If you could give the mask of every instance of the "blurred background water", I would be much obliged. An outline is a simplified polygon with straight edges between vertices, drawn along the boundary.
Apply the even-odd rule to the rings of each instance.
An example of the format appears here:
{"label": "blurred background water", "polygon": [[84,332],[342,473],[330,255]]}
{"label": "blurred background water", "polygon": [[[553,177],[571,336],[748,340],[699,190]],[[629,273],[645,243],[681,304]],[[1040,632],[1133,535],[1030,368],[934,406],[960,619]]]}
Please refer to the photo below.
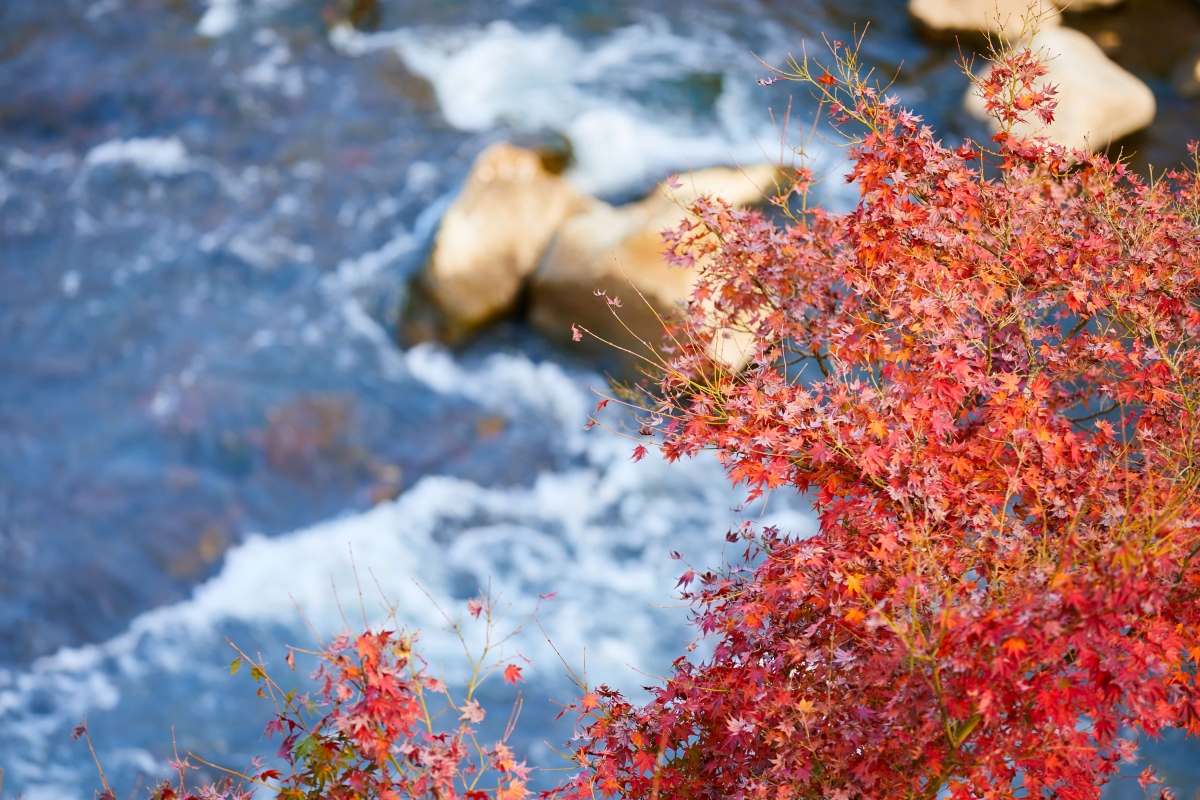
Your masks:
{"label": "blurred background water", "polygon": [[[342,627],[334,589],[353,597],[352,551],[374,615],[381,589],[424,634],[428,656],[455,677],[456,649],[414,579],[452,608],[490,579],[522,615],[539,593],[558,592],[538,616],[562,652],[587,659],[591,677],[634,688],[677,656],[690,635],[682,609],[670,609],[677,548],[699,566],[717,563],[728,527],[756,515],[801,535],[814,525],[801,498],[778,497],[742,512],[714,462],[630,464],[625,440],[581,428],[602,369],[509,323],[452,352],[426,345],[405,351],[395,344],[405,280],[422,264],[438,220],[475,156],[490,142],[555,131],[574,146],[573,184],[612,200],[635,198],[672,170],[776,159],[788,87],[756,85],[768,64],[870,24],[864,56],[884,76],[900,71],[897,93],[950,140],[983,133],[959,110],[965,87],[955,43],[922,37],[895,0],[736,0],[568,2],[564,0],[383,0],[379,4],[310,0],[67,0],[0,4],[0,617],[0,759],[6,792],[36,799],[90,797],[96,782],[87,752],[67,734],[87,713],[101,758],[123,791],[164,772],[172,741],[236,768],[272,746],[259,739],[266,712],[246,683],[228,677],[226,635],[282,665],[283,643],[310,643],[298,605],[322,634]],[[1200,53],[1200,12],[1186,0],[1130,0],[1117,10],[1070,17],[1155,90],[1160,110],[1155,126],[1125,141],[1138,167],[1179,163],[1199,120],[1191,69]],[[571,697],[556,658],[536,629],[513,645],[533,659],[524,744],[540,763],[571,731],[549,727],[550,699]],[[1188,797],[1200,790],[1200,748],[1171,738],[1146,750]],[[359,32],[331,35],[332,22],[353,15]],[[1127,779],[1111,795],[1142,796]]]}

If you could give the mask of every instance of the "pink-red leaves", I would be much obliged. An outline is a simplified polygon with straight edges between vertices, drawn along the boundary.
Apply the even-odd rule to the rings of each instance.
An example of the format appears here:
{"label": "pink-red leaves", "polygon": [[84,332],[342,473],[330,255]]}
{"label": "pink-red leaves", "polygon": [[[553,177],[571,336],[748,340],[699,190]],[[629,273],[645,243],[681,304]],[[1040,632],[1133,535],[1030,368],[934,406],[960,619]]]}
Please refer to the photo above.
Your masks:
{"label": "pink-red leaves", "polygon": [[[626,797],[1093,797],[1132,750],[1119,731],[1156,732],[1172,725],[1200,735],[1200,175],[1177,171],[1149,183],[1101,156],[1021,137],[1015,122],[1053,119],[1056,88],[1044,85],[1045,66],[1025,48],[1000,51],[977,86],[1000,124],[999,169],[983,172],[982,146],[949,148],[894,100],[851,78],[839,78],[826,69],[777,74],[807,82],[826,98],[835,124],[855,125],[849,177],[861,191],[858,207],[846,215],[811,209],[783,227],[756,210],[733,209],[711,198],[693,204],[692,218],[665,234],[669,259],[699,273],[688,315],[675,328],[655,412],[670,420],[660,445],[668,461],[710,449],[751,498],[778,490],[809,492],[820,519],[819,533],[804,541],[775,530],[732,534],[729,541],[747,541],[744,557],[693,585],[692,569],[677,584],[686,588],[699,631],[712,639],[706,660],[680,659],[648,703],[634,706],[614,691],[574,706],[591,722],[575,755],[588,766],[571,789],[580,800],[594,790]],[[713,364],[711,345],[727,329],[751,336],[752,363],[738,374]],[[835,47],[836,75],[852,75],[854,48]]]}
{"label": "pink-red leaves", "polygon": [[[286,769],[266,768],[264,759],[254,758],[243,773],[232,772],[216,782],[190,788],[189,772],[199,769],[186,758],[169,761],[179,779],[160,783],[150,791],[150,800],[252,800],[257,786],[269,785],[280,800],[300,800],[319,797],[334,800],[424,800],[459,797],[474,800],[528,800],[530,768],[517,760],[503,738],[492,745],[479,743],[475,726],[484,721],[487,713],[472,695],[487,672],[482,661],[471,661],[475,674],[467,682],[467,697],[456,707],[443,680],[426,673],[411,636],[391,630],[369,630],[357,635],[339,634],[316,654],[320,664],[314,676],[318,689],[315,698],[284,691],[268,676],[264,665],[238,653],[251,663],[251,671],[262,692],[269,692],[279,711],[265,729],[268,736],[283,735],[277,754]],[[474,600],[480,613],[487,609],[488,638],[492,637],[494,598],[486,594]],[[520,668],[510,664],[503,672],[506,682],[521,681]],[[85,724],[76,728],[76,736],[87,736]],[[288,665],[293,666],[294,650],[288,649]],[[106,782],[103,796],[113,798]]]}
{"label": "pink-red leaves", "polygon": [[503,676],[505,683],[515,684],[519,681],[523,682],[524,680],[521,674],[522,669],[520,666],[513,664],[508,664],[503,671]]}
{"label": "pink-red leaves", "polygon": [[485,717],[485,711],[476,700],[472,699],[464,704],[460,709],[460,719],[472,723],[481,723]]}

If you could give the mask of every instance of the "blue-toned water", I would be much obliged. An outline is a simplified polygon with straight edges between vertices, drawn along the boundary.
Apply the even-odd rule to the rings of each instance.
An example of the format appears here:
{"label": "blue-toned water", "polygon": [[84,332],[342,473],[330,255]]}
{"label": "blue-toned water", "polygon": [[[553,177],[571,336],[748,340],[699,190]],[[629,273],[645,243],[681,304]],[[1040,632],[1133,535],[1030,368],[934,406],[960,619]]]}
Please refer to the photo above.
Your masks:
{"label": "blue-toned water", "polygon": [[[812,524],[800,499],[779,497],[742,513],[714,462],[628,462],[628,442],[599,430],[581,431],[600,368],[509,324],[454,353],[426,346],[405,352],[394,343],[405,280],[420,266],[439,217],[476,154],[491,141],[557,132],[571,139],[576,163],[567,176],[580,187],[615,200],[636,196],[673,169],[777,158],[786,87],[759,88],[762,65],[871,21],[864,54],[882,75],[902,71],[898,92],[951,138],[975,132],[957,111],[964,87],[953,46],[920,38],[897,2],[704,0],[700,2],[382,2],[369,31],[334,26],[340,5],[298,0],[70,0],[0,6],[0,565],[0,764],[8,797],[83,799],[96,784],[88,754],[67,734],[86,713],[101,757],[123,792],[165,770],[173,729],[180,745],[233,767],[272,747],[259,739],[266,712],[246,682],[228,677],[226,635],[282,664],[283,644],[310,643],[298,606],[322,633],[342,627],[336,595],[354,597],[353,556],[373,615],[382,590],[425,635],[426,654],[453,676],[461,661],[415,580],[450,607],[490,579],[522,613],[539,593],[558,592],[538,616],[560,651],[587,657],[591,677],[634,688],[677,655],[690,633],[670,598],[678,566],[665,555],[678,548],[699,565],[718,561],[728,526],[753,513],[799,533]],[[549,698],[571,696],[553,652],[535,628],[513,644],[531,659],[526,745],[545,763]],[[1147,151],[1179,158],[1178,121],[1195,110],[1181,94],[1161,127],[1142,135]],[[1168,756],[1180,788],[1200,787],[1194,746]],[[1147,74],[1162,95],[1170,80]]]}

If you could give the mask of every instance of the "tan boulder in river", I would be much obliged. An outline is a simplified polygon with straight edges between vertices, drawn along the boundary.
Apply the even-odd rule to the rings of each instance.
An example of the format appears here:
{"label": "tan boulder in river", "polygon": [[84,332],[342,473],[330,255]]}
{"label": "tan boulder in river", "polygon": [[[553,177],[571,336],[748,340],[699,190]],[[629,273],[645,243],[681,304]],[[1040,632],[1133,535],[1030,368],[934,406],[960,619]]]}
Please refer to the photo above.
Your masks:
{"label": "tan boulder in river", "polygon": [[[777,171],[774,165],[757,165],[748,169],[712,168],[678,176],[682,187],[672,192],[662,185],[642,201],[618,207],[605,204],[565,221],[531,280],[529,322],[553,341],[568,342],[574,323],[613,343],[644,353],[645,349],[635,337],[653,345],[661,343],[662,331],[656,315],[672,314],[689,298],[696,279],[695,271],[668,266],[663,255],[662,230],[676,226],[687,216],[681,207],[702,195],[715,195],[738,207],[760,203],[774,193]],[[716,355],[732,367],[743,363],[746,337],[734,336],[722,341]],[[603,297],[595,296],[596,289],[621,299],[617,320]]]}
{"label": "tan boulder in river", "polygon": [[428,308],[412,308],[406,315],[409,326],[423,325],[430,329],[406,334],[409,339],[439,338],[452,342],[514,311],[525,279],[534,271],[545,248],[564,220],[591,208],[598,202],[574,189],[564,178],[547,170],[538,152],[503,143],[490,146],[478,156],[460,193],[443,216],[434,243],[430,260],[413,291]]}

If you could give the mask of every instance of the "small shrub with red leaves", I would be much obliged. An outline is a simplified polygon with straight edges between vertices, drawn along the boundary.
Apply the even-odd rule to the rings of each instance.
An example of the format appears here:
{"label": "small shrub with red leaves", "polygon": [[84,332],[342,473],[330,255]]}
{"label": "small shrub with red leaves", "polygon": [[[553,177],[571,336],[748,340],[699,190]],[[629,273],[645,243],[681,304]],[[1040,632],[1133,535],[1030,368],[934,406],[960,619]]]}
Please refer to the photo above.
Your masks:
{"label": "small shrub with red leaves", "polygon": [[[744,528],[745,558],[717,572],[683,576],[698,628],[714,644],[710,658],[681,658],[643,706],[604,686],[574,704],[582,722],[574,756],[584,768],[568,789],[569,796],[641,798],[1096,798],[1143,738],[1173,727],[1200,734],[1200,217],[1200,177],[1195,169],[1138,177],[1117,160],[1013,133],[1018,121],[1051,122],[1056,102],[1038,53],[1000,45],[978,86],[1001,129],[990,143],[949,147],[885,91],[860,76],[857,46],[834,42],[828,69],[805,57],[772,76],[809,85],[845,136],[858,202],[847,214],[808,205],[812,174],[800,168],[776,200],[777,218],[702,198],[666,240],[672,257],[701,274],[684,322],[676,326],[659,392],[645,400],[645,425],[657,428],[661,450],[671,461],[711,449],[752,498],[777,489],[810,493],[819,516],[819,533],[804,539]],[[712,357],[715,340],[732,332],[751,342],[750,366],[736,373]],[[1162,791],[1149,769],[1139,779],[1147,790]]]}
{"label": "small shrub with red leaves", "polygon": [[[480,742],[477,729],[487,713],[475,696],[483,682],[498,671],[513,686],[522,680],[519,656],[504,657],[502,647],[524,624],[499,637],[495,629],[505,613],[486,592],[468,601],[468,613],[485,627],[481,652],[473,654],[461,621],[447,619],[451,631],[461,638],[471,669],[462,694],[456,697],[442,678],[433,675],[414,648],[416,637],[402,630],[392,609],[392,627],[338,635],[315,651],[288,650],[286,662],[294,670],[296,651],[317,658],[315,695],[310,697],[281,687],[268,673],[265,664],[240,650],[229,668],[234,675],[246,664],[261,696],[272,700],[277,711],[266,727],[268,737],[280,737],[277,755],[284,769],[270,768],[258,757],[244,773],[226,769],[190,753],[170,762],[178,777],[152,788],[149,800],[251,800],[260,789],[282,800],[526,800],[531,769],[507,745],[522,706],[519,694],[501,740],[490,743]],[[221,781],[189,785],[188,772],[202,766],[227,774]],[[104,799],[116,797],[97,759]],[[85,723],[74,732],[92,744]]]}

